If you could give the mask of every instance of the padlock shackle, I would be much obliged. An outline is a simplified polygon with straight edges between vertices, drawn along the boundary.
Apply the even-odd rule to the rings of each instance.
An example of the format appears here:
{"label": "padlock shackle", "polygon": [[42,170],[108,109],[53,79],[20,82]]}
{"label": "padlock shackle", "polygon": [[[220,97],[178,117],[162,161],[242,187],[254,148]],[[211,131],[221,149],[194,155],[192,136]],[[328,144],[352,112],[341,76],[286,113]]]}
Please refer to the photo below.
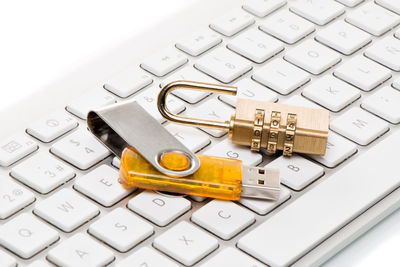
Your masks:
{"label": "padlock shackle", "polygon": [[173,113],[168,109],[166,101],[168,94],[174,90],[179,89],[184,89],[202,91],[217,93],[221,94],[236,95],[237,91],[237,87],[225,85],[210,84],[206,83],[180,80],[181,81],[176,81],[166,84],[161,90],[158,95],[157,105],[159,111],[164,118],[172,122],[187,125],[191,125],[199,127],[205,127],[225,130],[229,130],[230,126],[229,120],[224,122],[220,121],[207,120],[198,118],[193,118],[181,116]]}

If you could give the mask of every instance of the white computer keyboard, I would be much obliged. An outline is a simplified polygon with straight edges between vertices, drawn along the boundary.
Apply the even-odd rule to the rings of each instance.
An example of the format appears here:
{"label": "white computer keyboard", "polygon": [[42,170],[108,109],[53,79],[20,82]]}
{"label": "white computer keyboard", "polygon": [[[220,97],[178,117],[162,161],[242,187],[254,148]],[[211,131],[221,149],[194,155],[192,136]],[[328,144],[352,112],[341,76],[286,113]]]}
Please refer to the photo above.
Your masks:
{"label": "white computer keyboard", "polygon": [[[208,27],[175,41],[175,47],[167,47],[150,56],[135,66],[107,79],[103,86],[79,95],[66,106],[41,118],[34,118],[25,130],[0,141],[0,266],[105,266],[214,266],[279,266],[320,264],[352,238],[345,237],[325,253],[306,260],[310,252],[350,222],[400,186],[397,169],[396,147],[400,147],[400,74],[400,2],[391,0],[364,1],[360,0],[268,0],[248,0],[244,4],[211,21]],[[135,99],[152,115],[192,151],[211,155],[241,159],[247,165],[266,165],[276,167],[281,170],[282,188],[280,199],[276,202],[243,198],[237,203],[193,197],[176,196],[141,190],[126,190],[117,182],[119,161],[87,132],[85,118],[88,110],[126,100]],[[238,97],[322,108],[331,110],[331,123],[326,156],[295,155],[290,158],[279,156],[271,157],[252,152],[247,148],[232,145],[222,130],[198,129],[167,123],[158,112],[155,102],[160,86],[172,81],[182,79],[218,83],[231,83],[239,87]],[[236,97],[189,91],[176,91],[167,102],[173,112],[210,119],[224,120],[234,113]]]}

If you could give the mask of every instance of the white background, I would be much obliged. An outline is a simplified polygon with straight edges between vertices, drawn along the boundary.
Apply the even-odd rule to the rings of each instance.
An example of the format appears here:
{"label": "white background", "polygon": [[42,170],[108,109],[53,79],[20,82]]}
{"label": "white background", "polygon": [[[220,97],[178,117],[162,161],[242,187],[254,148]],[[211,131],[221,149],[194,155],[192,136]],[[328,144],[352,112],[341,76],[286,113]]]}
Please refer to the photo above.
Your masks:
{"label": "white background", "polygon": [[[39,88],[55,80],[70,70],[99,55],[131,37],[146,30],[152,25],[170,16],[195,0],[163,0],[119,1],[90,0],[84,1],[71,0],[67,1],[41,0],[9,1],[1,0],[0,5],[0,110],[35,92]],[[400,266],[400,211],[398,211],[326,264],[330,267],[337,266]]]}

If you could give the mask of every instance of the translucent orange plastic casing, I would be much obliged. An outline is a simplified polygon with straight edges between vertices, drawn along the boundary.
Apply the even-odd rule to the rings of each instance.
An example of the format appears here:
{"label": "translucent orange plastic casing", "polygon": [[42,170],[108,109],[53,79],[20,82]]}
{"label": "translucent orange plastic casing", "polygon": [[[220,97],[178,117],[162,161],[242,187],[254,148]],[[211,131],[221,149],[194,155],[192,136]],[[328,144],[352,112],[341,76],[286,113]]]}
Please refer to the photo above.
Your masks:
{"label": "translucent orange plastic casing", "polygon": [[[126,188],[134,187],[192,195],[215,198],[227,200],[239,200],[242,189],[242,162],[239,160],[214,157],[202,155],[197,155],[200,161],[200,167],[194,174],[184,177],[174,177],[168,176],[160,172],[147,161],[132,147],[126,147],[122,154],[120,169],[120,174],[121,182]],[[188,163],[179,154],[172,153],[161,159],[161,164],[172,169],[179,170]]]}

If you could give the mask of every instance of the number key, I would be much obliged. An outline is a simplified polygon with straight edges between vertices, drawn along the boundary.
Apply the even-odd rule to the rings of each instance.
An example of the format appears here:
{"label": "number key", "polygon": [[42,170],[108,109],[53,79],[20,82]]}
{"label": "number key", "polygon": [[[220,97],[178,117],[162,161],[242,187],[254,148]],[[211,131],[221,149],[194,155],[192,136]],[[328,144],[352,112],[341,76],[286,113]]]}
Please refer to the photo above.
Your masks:
{"label": "number key", "polygon": [[21,209],[35,201],[35,197],[32,193],[16,183],[9,178],[0,176],[0,219],[5,219]]}

